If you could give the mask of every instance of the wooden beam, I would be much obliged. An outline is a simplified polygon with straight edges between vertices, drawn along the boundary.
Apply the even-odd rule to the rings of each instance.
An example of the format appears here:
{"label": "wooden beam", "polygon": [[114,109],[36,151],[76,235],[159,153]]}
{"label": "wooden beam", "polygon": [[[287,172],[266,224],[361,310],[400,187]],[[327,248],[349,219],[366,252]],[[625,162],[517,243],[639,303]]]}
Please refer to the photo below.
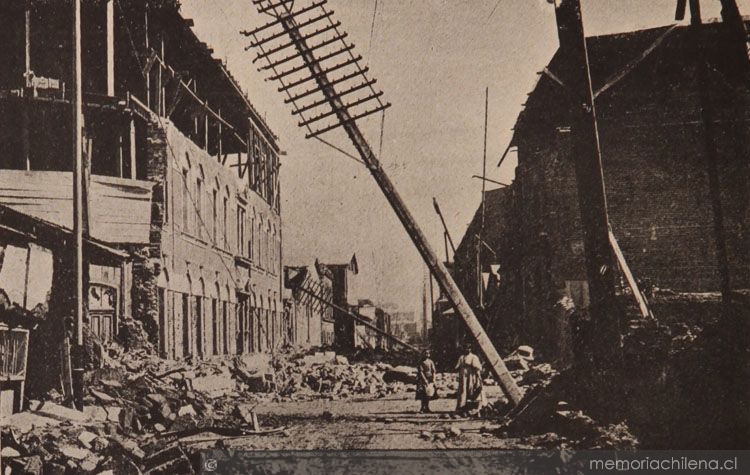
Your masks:
{"label": "wooden beam", "polygon": [[115,96],[115,56],[114,33],[114,0],[107,0],[106,11],[106,33],[107,55],[107,96]]}
{"label": "wooden beam", "polygon": [[[25,64],[24,87],[29,87],[31,80],[31,41],[30,36],[31,22],[30,1],[26,0],[25,11]],[[28,107],[22,107],[22,141],[23,155],[26,167],[26,170],[31,170],[30,157],[30,120]]]}
{"label": "wooden beam", "polygon": [[83,410],[84,372],[83,360],[84,342],[83,330],[84,320],[84,298],[85,294],[84,281],[84,267],[83,244],[85,224],[83,206],[85,201],[83,182],[84,174],[83,165],[83,129],[84,125],[83,106],[82,71],[82,38],[81,23],[82,9],[81,0],[73,0],[73,7],[73,91],[74,104],[73,111],[73,131],[74,177],[73,181],[74,215],[73,224],[75,264],[74,278],[75,298],[75,350],[72,361],[72,370],[73,404],[78,410]]}
{"label": "wooden beam", "polygon": [[610,243],[618,261],[619,266],[622,271],[639,307],[640,312],[643,318],[655,318],[649,308],[647,300],[645,296],[638,287],[637,282],[629,267],[622,251],[611,229],[609,231],[609,237]]}
{"label": "wooden beam", "polygon": [[131,118],[129,128],[130,152],[130,162],[131,166],[130,170],[131,174],[131,179],[137,179],[137,169],[136,150],[137,146],[136,139],[136,133],[135,122]]}

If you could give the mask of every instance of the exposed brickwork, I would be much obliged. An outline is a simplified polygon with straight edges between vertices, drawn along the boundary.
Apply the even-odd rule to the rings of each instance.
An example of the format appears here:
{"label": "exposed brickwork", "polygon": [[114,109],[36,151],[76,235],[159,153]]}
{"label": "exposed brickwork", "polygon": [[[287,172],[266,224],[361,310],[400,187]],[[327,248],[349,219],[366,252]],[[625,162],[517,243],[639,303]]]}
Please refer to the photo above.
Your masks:
{"label": "exposed brickwork", "polygon": [[166,134],[158,122],[152,120],[147,122],[146,130],[147,144],[146,179],[155,183],[152,194],[151,227],[149,234],[149,246],[137,249],[130,249],[133,257],[132,272],[133,277],[132,296],[133,317],[141,321],[149,336],[149,341],[155,344],[158,342],[159,319],[157,279],[161,271],[161,258],[162,229],[164,221],[164,185],[166,177],[167,157],[167,147]]}
{"label": "exposed brickwork", "polygon": [[[713,209],[709,191],[707,146],[701,114],[697,84],[683,29],[676,29],[657,50],[621,81],[596,98],[603,167],[610,225],[635,276],[657,287],[690,292],[716,291],[721,287]],[[548,358],[564,358],[570,343],[562,340],[569,325],[555,304],[567,295],[580,306],[585,300],[579,290],[586,280],[579,207],[571,151],[568,112],[572,106],[563,88],[543,75],[516,124],[514,143],[519,149],[515,183],[501,195],[491,195],[507,215],[487,229],[488,238],[498,257],[483,253],[484,272],[490,264],[501,264],[501,285],[484,314],[487,321],[499,319],[508,331],[495,333],[504,342],[536,344]],[[711,79],[710,96],[715,112],[715,146],[731,285],[734,289],[750,288],[750,214],[748,210],[749,167],[747,90],[730,85],[719,71]],[[641,53],[662,30],[647,31],[589,39],[594,89],[632,58]],[[456,258],[457,272],[470,296],[475,294],[476,246],[468,232]],[[564,55],[559,51],[548,67],[567,81]]]}

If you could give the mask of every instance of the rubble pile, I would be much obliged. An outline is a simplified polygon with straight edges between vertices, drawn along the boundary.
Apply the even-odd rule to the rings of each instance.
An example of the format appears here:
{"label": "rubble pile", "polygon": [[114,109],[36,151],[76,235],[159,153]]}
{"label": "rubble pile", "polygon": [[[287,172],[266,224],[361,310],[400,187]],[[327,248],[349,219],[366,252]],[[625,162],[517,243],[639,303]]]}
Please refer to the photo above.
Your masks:
{"label": "rubble pile", "polygon": [[549,363],[540,363],[535,360],[533,348],[527,345],[521,345],[507,357],[503,359],[511,375],[516,381],[520,388],[525,392],[541,387],[547,386],[558,373]]}
{"label": "rubble pile", "polygon": [[291,356],[287,354],[280,354],[273,362],[275,373],[274,383],[277,400],[286,401],[290,400],[333,399],[342,399],[364,394],[376,398],[382,398],[390,394],[415,391],[416,369],[408,366],[392,366],[386,363],[371,363],[361,362],[350,364],[346,357],[330,352]]}
{"label": "rubble pile", "polygon": [[235,435],[258,429],[257,418],[241,406],[253,401],[252,389],[268,389],[267,385],[257,384],[270,378],[270,357],[262,355],[220,361],[182,362],[161,360],[142,348],[126,352],[113,345],[101,354],[104,367],[87,372],[83,412],[64,407],[60,394],[54,390],[47,394],[44,401],[30,400],[26,411],[9,416],[2,423],[2,459],[10,474],[117,473],[191,473],[190,461],[176,441],[187,434],[195,434],[203,431]]}
{"label": "rubble pile", "polygon": [[245,355],[223,360],[185,361],[170,361],[159,358],[146,348],[131,348],[128,352],[116,344],[98,349],[97,361],[101,367],[88,371],[85,378],[84,412],[67,408],[59,393],[53,389],[41,400],[31,400],[24,412],[14,414],[3,421],[2,459],[10,474],[83,473],[191,473],[190,461],[177,442],[204,432],[228,436],[261,433],[257,416],[249,407],[261,400],[339,399],[360,395],[379,398],[390,394],[415,390],[416,369],[406,366],[360,362],[352,364],[343,356],[330,352],[303,355],[290,353]]}

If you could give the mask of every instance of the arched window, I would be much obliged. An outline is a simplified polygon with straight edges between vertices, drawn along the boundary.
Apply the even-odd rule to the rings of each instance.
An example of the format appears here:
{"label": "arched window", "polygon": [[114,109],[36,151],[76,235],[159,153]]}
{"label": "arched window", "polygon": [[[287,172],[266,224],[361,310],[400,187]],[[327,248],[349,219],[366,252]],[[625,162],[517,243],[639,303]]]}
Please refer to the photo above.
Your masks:
{"label": "arched window", "polygon": [[181,307],[182,315],[182,356],[187,357],[193,353],[192,326],[191,306],[192,306],[190,294],[194,291],[193,286],[193,281],[189,272],[187,274],[188,294],[182,294],[182,303]]}
{"label": "arched window", "polygon": [[215,180],[215,185],[212,191],[211,200],[211,214],[212,222],[211,220],[212,243],[213,245],[218,246],[219,244],[219,199],[219,185],[218,180]]}
{"label": "arched window", "polygon": [[230,335],[233,335],[234,330],[230,316],[230,290],[227,284],[224,289],[224,294],[222,295],[221,308],[223,334],[222,332],[223,339],[223,354],[230,354],[231,349],[230,346]]}
{"label": "arched window", "polygon": [[272,248],[271,254],[273,257],[271,264],[271,271],[275,275],[277,274],[276,270],[278,269],[279,265],[279,246],[277,246],[278,241],[276,235],[276,225],[273,228],[273,239],[271,239],[271,250]]}
{"label": "arched window", "polygon": [[264,264],[265,254],[263,232],[264,229],[263,224],[263,219],[260,215],[258,222],[258,255],[257,264],[259,268],[264,268]]}
{"label": "arched window", "polygon": [[195,227],[193,231],[196,237],[203,238],[208,238],[211,236],[206,234],[205,225],[206,227],[206,220],[204,215],[203,204],[205,189],[205,174],[202,166],[198,165],[198,174],[196,178],[194,194],[192,197],[193,205],[195,212]]}
{"label": "arched window", "polygon": [[203,177],[196,177],[195,192],[193,199],[196,219],[195,220],[196,225],[195,228],[195,234],[198,238],[203,236],[202,206],[203,186]]}
{"label": "arched window", "polygon": [[256,255],[257,249],[255,245],[255,234],[256,236],[255,225],[256,218],[255,216],[255,212],[254,208],[250,214],[250,223],[249,227],[250,231],[250,235],[248,241],[248,247],[249,245],[248,254],[249,257],[253,262],[257,262]]}
{"label": "arched window", "polygon": [[190,212],[191,203],[189,193],[189,189],[190,177],[188,168],[183,168],[180,185],[181,192],[181,197],[182,221],[181,223],[183,232],[190,233]]}
{"label": "arched window", "polygon": [[172,304],[170,296],[172,295],[169,290],[169,274],[166,268],[162,267],[158,280],[157,292],[158,306],[159,336],[159,350],[162,357],[167,357],[171,354],[173,340],[171,320],[170,318]]}
{"label": "arched window", "polygon": [[229,198],[230,194],[227,186],[223,197],[222,222],[222,227],[221,240],[223,244],[223,248],[228,251],[229,247],[228,223],[229,211]]}
{"label": "arched window", "polygon": [[205,293],[205,284],[203,278],[201,277],[198,282],[198,290],[197,288],[198,295],[194,295],[193,306],[193,314],[195,317],[194,322],[196,330],[196,348],[198,357],[202,359],[205,355],[205,332],[204,309],[203,301]]}
{"label": "arched window", "polygon": [[245,231],[246,211],[244,207],[238,205],[237,212],[237,254],[241,256],[245,256],[246,254],[245,245],[246,247],[245,238]]}
{"label": "arched window", "polygon": [[222,353],[223,334],[222,319],[219,317],[221,312],[219,303],[221,291],[218,282],[216,282],[214,288],[214,295],[212,296],[211,305],[212,351],[215,356]]}
{"label": "arched window", "polygon": [[278,312],[277,301],[274,294],[271,307],[272,311],[273,330],[272,335],[272,348],[276,348],[277,342],[280,342],[281,329],[281,325],[280,316]]}
{"label": "arched window", "polygon": [[258,324],[260,328],[259,336],[258,341],[259,345],[257,346],[258,351],[262,351],[268,348],[269,334],[268,324],[267,313],[264,296],[261,294],[259,298]]}
{"label": "arched window", "polygon": [[265,234],[266,242],[266,270],[272,270],[271,263],[271,223],[269,220],[266,230],[266,236]]}

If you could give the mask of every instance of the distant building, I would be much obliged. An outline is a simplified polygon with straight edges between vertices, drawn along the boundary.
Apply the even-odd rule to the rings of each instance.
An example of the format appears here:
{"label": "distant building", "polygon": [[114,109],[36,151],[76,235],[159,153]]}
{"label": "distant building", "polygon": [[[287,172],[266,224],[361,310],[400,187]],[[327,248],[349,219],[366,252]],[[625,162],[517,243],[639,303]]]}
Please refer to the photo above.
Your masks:
{"label": "distant building", "polygon": [[[357,302],[350,292],[350,285],[352,280],[359,272],[356,255],[353,255],[347,263],[325,263],[315,262],[319,274],[327,277],[332,283],[332,302],[340,308],[347,310]],[[334,309],[333,315],[334,319],[334,347],[340,350],[350,350],[356,347],[355,321],[340,309]]]}
{"label": "distant building", "polygon": [[360,299],[358,305],[352,307],[352,311],[356,314],[364,318],[371,327],[359,323],[355,323],[355,348],[377,349],[387,351],[392,347],[392,341],[387,337],[371,328],[373,327],[392,335],[391,315],[382,308],[368,299]]}
{"label": "distant building", "polygon": [[289,294],[284,306],[290,314],[290,321],[293,322],[292,332],[289,337],[289,343],[302,347],[319,347],[333,345],[333,308],[297,288],[303,281],[319,295],[329,299],[332,293],[332,281],[325,275],[318,274],[315,266],[286,266],[284,270],[285,274],[285,285]]}
{"label": "distant building", "polygon": [[[354,326],[354,347],[358,348],[375,349],[378,345],[378,334],[366,326],[355,321]],[[372,301],[368,299],[360,299],[357,305],[351,307],[352,311],[365,319],[371,325],[376,326],[378,315],[378,309]]]}
{"label": "distant building", "polygon": [[416,317],[416,313],[412,311],[395,311],[391,313],[391,328],[394,335],[403,340],[408,341],[412,341],[420,337],[420,333],[418,330],[418,323]]}

